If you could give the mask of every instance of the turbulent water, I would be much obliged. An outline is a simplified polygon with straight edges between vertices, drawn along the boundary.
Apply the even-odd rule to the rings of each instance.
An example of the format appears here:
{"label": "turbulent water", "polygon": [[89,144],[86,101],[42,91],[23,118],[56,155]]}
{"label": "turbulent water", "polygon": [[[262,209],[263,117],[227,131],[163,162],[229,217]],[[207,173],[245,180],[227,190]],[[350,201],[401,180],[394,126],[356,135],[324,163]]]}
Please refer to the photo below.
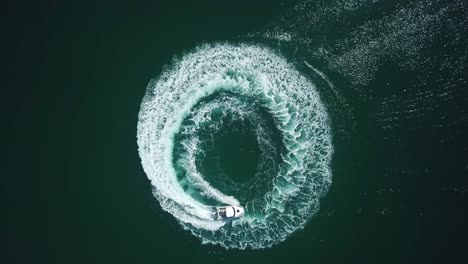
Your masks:
{"label": "turbulent water", "polygon": [[[141,107],[138,126],[138,144],[144,168],[154,187],[154,194],[164,209],[174,215],[184,227],[206,242],[239,248],[262,248],[283,241],[289,234],[302,227],[318,209],[319,199],[326,193],[331,181],[330,163],[332,150],[329,119],[312,82],[305,77],[283,58],[267,48],[251,45],[218,44],[201,46],[177,61],[159,77],[150,83]],[[245,183],[224,185],[226,189],[217,189],[206,180],[197,161],[202,160],[214,135],[224,127],[237,122],[254,131],[261,154],[255,176]],[[237,205],[241,199],[246,209],[246,217],[228,224],[220,221],[213,221],[208,205],[223,204]],[[249,186],[262,187],[253,196],[248,194]],[[226,195],[225,191],[235,192],[237,197]]]}
{"label": "turbulent water", "polygon": [[[144,170],[151,181],[155,196],[164,210],[172,214],[183,227],[206,243],[221,245],[226,248],[266,248],[283,241],[293,232],[303,228],[319,209],[319,200],[327,193],[332,182],[332,135],[344,140],[359,136],[356,130],[364,127],[373,132],[390,146],[398,144],[397,132],[432,129],[436,135],[445,127],[457,127],[466,122],[466,99],[461,99],[451,104],[436,103],[464,97],[467,72],[466,4],[462,1],[421,1],[398,3],[383,1],[348,0],[344,1],[301,1],[262,31],[252,32],[227,43],[201,45],[173,62],[157,77],[150,82],[141,106],[138,125],[138,144]],[[232,179],[219,166],[219,159],[211,152],[225,131],[252,134],[259,153],[254,176],[240,181]],[[246,207],[246,217],[229,224],[212,220],[207,205],[240,204]],[[392,164],[384,173],[394,171],[398,164]]]}

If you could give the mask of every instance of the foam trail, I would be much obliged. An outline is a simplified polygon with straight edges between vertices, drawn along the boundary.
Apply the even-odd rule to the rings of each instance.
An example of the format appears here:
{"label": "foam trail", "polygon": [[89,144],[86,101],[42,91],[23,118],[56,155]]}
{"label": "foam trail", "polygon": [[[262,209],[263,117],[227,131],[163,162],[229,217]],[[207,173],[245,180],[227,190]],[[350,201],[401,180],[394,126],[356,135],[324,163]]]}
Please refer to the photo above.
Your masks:
{"label": "foam trail", "polygon": [[[154,189],[154,194],[163,209],[175,216],[183,227],[206,243],[216,244],[229,248],[264,248],[283,241],[293,232],[304,227],[307,222],[318,210],[320,198],[325,195],[331,182],[330,164],[332,151],[330,127],[326,110],[322,104],[313,84],[284,59],[267,48],[250,45],[217,44],[211,46],[205,45],[186,55],[149,84],[141,106],[138,125],[138,145],[143,167]],[[197,167],[197,155],[202,152],[200,130],[217,131],[224,121],[216,121],[211,117],[216,113],[222,116],[250,122],[257,132],[257,140],[262,152],[258,168],[266,170],[271,178],[271,187],[261,196],[243,204],[247,210],[246,216],[228,228],[221,222],[211,220],[210,211],[201,197],[224,204],[240,204],[236,198],[225,194],[211,185]],[[259,112],[263,108],[271,117],[282,138],[283,149],[277,149],[267,125]],[[280,160],[276,170],[269,170],[269,162],[275,162],[277,153]],[[179,154],[173,162],[176,135],[182,136],[177,140]],[[217,99],[206,99],[214,94],[219,95]]]}

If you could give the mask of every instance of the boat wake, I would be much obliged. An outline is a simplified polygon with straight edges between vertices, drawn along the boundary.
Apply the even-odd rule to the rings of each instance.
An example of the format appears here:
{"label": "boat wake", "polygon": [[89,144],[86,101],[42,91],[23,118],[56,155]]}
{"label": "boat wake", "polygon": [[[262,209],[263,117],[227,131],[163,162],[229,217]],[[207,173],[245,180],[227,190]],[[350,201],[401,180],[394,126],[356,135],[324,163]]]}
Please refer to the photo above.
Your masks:
{"label": "boat wake", "polygon": [[[203,243],[217,244],[227,248],[261,248],[268,247],[283,241],[293,232],[304,227],[308,220],[318,211],[320,198],[327,193],[332,180],[330,166],[332,147],[329,118],[312,81],[305,77],[283,58],[267,48],[251,45],[214,44],[200,46],[194,51],[173,62],[161,75],[150,82],[140,110],[137,133],[139,152],[145,172],[152,184],[154,194],[163,209],[173,215],[180,223],[182,227],[201,239]],[[233,181],[232,185],[240,191],[235,195],[227,195],[222,183],[215,186],[200,167],[200,162],[206,155],[206,145],[212,140],[211,136],[228,124],[236,121],[243,122],[255,131],[257,143],[261,152],[255,177],[242,185]],[[207,205],[220,204],[239,205],[239,199],[245,208],[245,216],[226,227],[225,222],[213,221]],[[259,190],[253,196],[242,193],[244,189]]]}

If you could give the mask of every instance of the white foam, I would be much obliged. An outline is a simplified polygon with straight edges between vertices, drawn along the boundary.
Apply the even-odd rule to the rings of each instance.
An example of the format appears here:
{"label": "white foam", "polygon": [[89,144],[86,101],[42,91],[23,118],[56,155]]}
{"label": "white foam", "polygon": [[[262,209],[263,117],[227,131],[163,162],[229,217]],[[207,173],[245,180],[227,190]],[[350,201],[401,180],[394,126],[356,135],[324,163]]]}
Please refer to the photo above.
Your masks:
{"label": "white foam", "polygon": [[[331,172],[329,167],[332,151],[330,130],[327,115],[313,84],[299,73],[293,66],[267,48],[249,45],[238,45],[218,44],[210,46],[206,45],[186,55],[148,85],[147,92],[141,106],[138,125],[138,145],[143,167],[154,188],[154,193],[162,208],[176,217],[184,227],[202,239],[203,243],[219,244],[226,247],[245,248],[262,248],[281,242],[294,231],[302,228],[310,218],[318,209],[318,199],[325,194],[331,181]],[[199,201],[184,191],[179,182],[172,161],[175,134],[182,130],[187,129],[186,133],[193,133],[194,128],[182,128],[182,122],[200,100],[217,91],[228,91],[241,96],[252,96],[257,98],[273,117],[279,130],[283,135],[283,142],[288,152],[283,154],[283,162],[278,174],[273,177],[274,188],[265,194],[265,198],[247,203],[247,216],[233,225],[229,234],[223,227],[224,223],[210,220],[210,211]],[[210,185],[196,168],[195,153],[200,146],[197,137],[192,137],[183,143],[185,153],[178,162],[187,172],[188,182],[205,196],[226,204],[239,204],[235,198],[224,194]],[[212,104],[199,108],[199,112],[191,115],[196,127],[202,123],[209,123],[209,113],[220,105]]]}

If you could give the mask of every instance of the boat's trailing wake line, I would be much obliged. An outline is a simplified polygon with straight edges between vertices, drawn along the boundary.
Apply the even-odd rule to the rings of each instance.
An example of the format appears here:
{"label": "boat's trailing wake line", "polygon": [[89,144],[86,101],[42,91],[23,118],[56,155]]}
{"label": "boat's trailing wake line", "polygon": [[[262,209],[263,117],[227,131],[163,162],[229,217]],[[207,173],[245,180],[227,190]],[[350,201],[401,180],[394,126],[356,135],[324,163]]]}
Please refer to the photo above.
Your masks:
{"label": "boat's trailing wake line", "polygon": [[[263,248],[281,242],[291,233],[303,227],[313,214],[318,210],[319,200],[326,193],[331,182],[330,162],[332,149],[328,117],[312,82],[303,76],[282,58],[268,49],[256,46],[219,44],[212,46],[203,46],[185,56],[148,85],[147,92],[141,106],[138,125],[138,145],[143,167],[154,189],[154,194],[164,209],[176,217],[183,227],[202,239],[204,243],[218,244],[228,248]],[[262,154],[257,170],[268,169],[267,162],[274,162],[275,148],[260,109],[264,109],[274,121],[276,129],[280,131],[283,148],[279,153],[280,161],[271,179],[270,187],[261,197],[246,202],[246,217],[233,223],[232,227],[227,228],[224,222],[212,221],[210,209],[206,207],[207,200],[223,204],[239,205],[237,198],[225,194],[211,185],[197,166],[197,157],[203,155],[201,131],[212,133],[218,131],[226,118],[246,120],[254,127]]]}

